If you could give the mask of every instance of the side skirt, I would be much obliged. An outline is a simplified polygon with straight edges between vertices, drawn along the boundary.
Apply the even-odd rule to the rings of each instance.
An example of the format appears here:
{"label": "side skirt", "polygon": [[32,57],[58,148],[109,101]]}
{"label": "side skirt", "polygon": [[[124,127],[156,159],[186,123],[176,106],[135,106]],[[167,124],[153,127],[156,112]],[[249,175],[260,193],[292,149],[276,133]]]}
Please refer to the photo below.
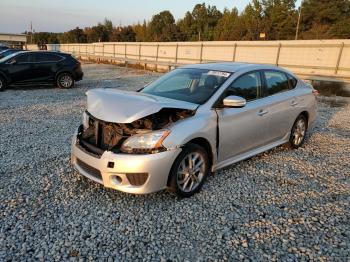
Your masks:
{"label": "side skirt", "polygon": [[289,141],[290,133],[289,131],[282,139],[272,143],[253,150],[244,153],[233,157],[218,163],[212,167],[213,171],[217,171],[217,170],[233,164],[238,162],[249,158],[258,154],[266,151],[276,147],[285,143]]}

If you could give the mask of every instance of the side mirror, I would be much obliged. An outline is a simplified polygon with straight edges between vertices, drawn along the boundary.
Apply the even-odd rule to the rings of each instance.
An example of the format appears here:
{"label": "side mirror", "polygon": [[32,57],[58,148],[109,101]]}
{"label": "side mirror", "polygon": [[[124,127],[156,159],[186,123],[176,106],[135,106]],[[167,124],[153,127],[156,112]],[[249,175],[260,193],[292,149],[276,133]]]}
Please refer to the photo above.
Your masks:
{"label": "side mirror", "polygon": [[17,64],[17,61],[14,59],[10,61],[9,64],[13,65]]}
{"label": "side mirror", "polygon": [[246,100],[244,98],[237,96],[227,96],[223,101],[223,105],[224,107],[233,108],[241,108],[245,106],[246,104]]}

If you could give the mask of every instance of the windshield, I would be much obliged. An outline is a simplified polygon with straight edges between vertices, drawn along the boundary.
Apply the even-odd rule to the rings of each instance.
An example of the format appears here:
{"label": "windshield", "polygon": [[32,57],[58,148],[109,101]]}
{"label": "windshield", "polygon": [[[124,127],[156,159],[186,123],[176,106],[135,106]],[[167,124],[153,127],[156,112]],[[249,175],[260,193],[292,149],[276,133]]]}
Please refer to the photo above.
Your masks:
{"label": "windshield", "polygon": [[17,52],[16,52],[12,54],[0,59],[0,63],[2,63],[8,60],[17,55]]}
{"label": "windshield", "polygon": [[230,77],[231,73],[211,70],[199,69],[176,69],[171,72],[161,77],[157,80],[144,88],[141,92],[158,96],[179,100],[198,104],[202,104],[206,102],[226,80]]}

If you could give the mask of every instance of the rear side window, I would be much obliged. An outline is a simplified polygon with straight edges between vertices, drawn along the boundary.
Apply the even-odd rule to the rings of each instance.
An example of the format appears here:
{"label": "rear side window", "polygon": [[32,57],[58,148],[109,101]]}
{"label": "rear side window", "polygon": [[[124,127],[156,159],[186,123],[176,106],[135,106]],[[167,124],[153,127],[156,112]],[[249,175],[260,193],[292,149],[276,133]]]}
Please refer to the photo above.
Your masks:
{"label": "rear side window", "polygon": [[285,73],[276,71],[265,71],[264,74],[266,81],[266,86],[267,90],[266,91],[266,95],[271,95],[290,90],[289,81]]}
{"label": "rear side window", "polygon": [[295,88],[298,82],[298,80],[294,77],[288,74],[287,75],[289,81],[290,87],[291,88],[293,88],[291,89]]}
{"label": "rear side window", "polygon": [[36,53],[35,56],[35,62],[56,62],[62,59],[60,56],[54,54],[46,53]]}
{"label": "rear side window", "polygon": [[261,84],[259,73],[255,72],[252,73],[249,73],[244,75],[240,77],[236,80],[228,87],[226,95],[227,96],[231,95],[238,96],[242,97],[248,101],[256,100],[259,96],[259,92]]}

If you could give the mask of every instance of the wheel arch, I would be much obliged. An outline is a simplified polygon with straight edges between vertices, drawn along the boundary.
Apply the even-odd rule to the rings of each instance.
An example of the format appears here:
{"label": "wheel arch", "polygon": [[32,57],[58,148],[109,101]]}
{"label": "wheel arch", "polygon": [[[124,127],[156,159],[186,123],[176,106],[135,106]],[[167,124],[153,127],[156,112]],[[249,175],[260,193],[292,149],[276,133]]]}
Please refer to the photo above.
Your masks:
{"label": "wheel arch", "polygon": [[[203,148],[206,152],[208,156],[209,162],[209,171],[212,168],[214,160],[214,152],[212,151],[212,147],[210,143],[206,138],[201,137],[197,137],[195,138],[194,138],[185,143],[182,147],[184,147],[189,144],[194,144],[199,146]],[[171,181],[171,173],[173,168],[172,166],[171,170],[168,175],[167,186],[169,186]]]}
{"label": "wheel arch", "polygon": [[8,84],[12,81],[11,80],[4,72],[0,71],[0,77],[2,77],[6,82],[6,84]]}
{"label": "wheel arch", "polygon": [[307,126],[309,126],[309,113],[306,111],[302,111],[298,116],[298,117],[302,115],[303,116],[305,117],[307,122]]}
{"label": "wheel arch", "polygon": [[61,70],[57,72],[56,71],[55,77],[55,81],[57,81],[57,79],[60,74],[66,73],[70,74],[74,79],[74,74],[72,73],[73,72],[67,69],[63,69]]}

